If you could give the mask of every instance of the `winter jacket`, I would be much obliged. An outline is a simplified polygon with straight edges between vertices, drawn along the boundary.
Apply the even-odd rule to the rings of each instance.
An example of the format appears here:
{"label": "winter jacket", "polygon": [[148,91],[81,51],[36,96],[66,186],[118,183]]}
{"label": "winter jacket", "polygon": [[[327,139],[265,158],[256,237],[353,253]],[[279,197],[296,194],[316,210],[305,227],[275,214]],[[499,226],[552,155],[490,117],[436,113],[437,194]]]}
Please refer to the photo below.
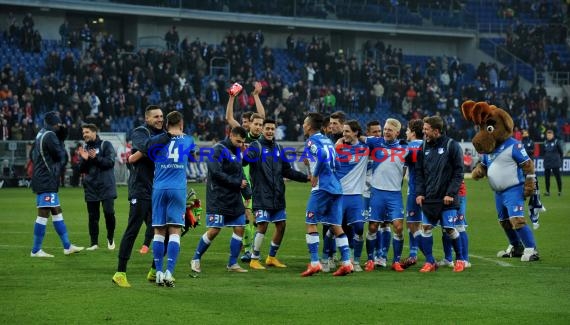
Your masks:
{"label": "winter jacket", "polygon": [[461,147],[456,141],[443,135],[435,141],[431,142],[424,141],[424,145],[421,152],[417,154],[416,173],[416,190],[417,196],[423,196],[428,200],[439,200],[443,201],[444,196],[449,196],[454,198],[453,204],[443,208],[445,209],[459,208],[458,192],[463,179],[463,156]]}
{"label": "winter jacket", "polygon": [[32,188],[33,192],[38,194],[45,193],[54,193],[58,192],[60,180],[61,171],[65,166],[67,162],[67,154],[65,150],[63,142],[59,140],[52,127],[47,127],[40,130],[36,137],[31,154],[34,168],[32,178]]}
{"label": "winter jacket", "polygon": [[108,199],[116,199],[117,196],[114,169],[116,153],[114,148],[110,141],[102,141],[98,135],[95,141],[87,142],[83,148],[87,151],[95,148],[97,157],[85,159],[81,158],[79,164],[80,173],[84,173],[83,185],[85,194],[85,201],[89,202],[98,201],[102,201]]}
{"label": "winter jacket", "polygon": [[151,158],[154,157],[148,157],[149,143],[152,136],[164,133],[164,130],[157,130],[146,124],[136,128],[131,132],[132,148],[132,154],[136,153],[137,151],[141,151],[144,157],[131,165],[128,183],[128,200],[138,199],[151,201],[155,165]]}
{"label": "winter jacket", "polygon": [[553,138],[552,140],[548,140],[544,142],[544,160],[543,164],[545,169],[557,169],[562,167],[562,163],[564,154],[563,149],[562,143],[559,139]]}
{"label": "winter jacket", "polygon": [[293,180],[301,182],[308,182],[307,175],[294,170],[286,158],[282,147],[274,141],[271,141],[262,136],[260,139],[251,143],[243,160],[244,165],[250,164],[249,172],[252,184],[253,202],[253,210],[278,210],[285,209],[285,188],[284,177]]}
{"label": "winter jacket", "polygon": [[[231,218],[239,217],[245,213],[245,208],[242,199],[242,193],[241,184],[245,177],[243,171],[240,153],[237,148],[233,146],[229,137],[213,146],[213,155],[207,161],[207,170],[206,211],[207,215],[214,214],[219,214]],[[251,199],[251,190],[246,190],[242,192],[245,199]]]}

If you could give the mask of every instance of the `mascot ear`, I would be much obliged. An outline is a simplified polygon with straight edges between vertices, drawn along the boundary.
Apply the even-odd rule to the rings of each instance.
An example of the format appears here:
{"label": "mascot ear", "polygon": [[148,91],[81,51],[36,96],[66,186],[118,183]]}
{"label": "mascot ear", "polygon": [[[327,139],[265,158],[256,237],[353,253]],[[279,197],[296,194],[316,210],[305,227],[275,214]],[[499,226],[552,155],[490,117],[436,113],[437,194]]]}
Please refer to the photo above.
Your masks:
{"label": "mascot ear", "polygon": [[498,117],[502,119],[504,123],[506,129],[509,133],[510,135],[513,131],[514,127],[514,123],[512,117],[505,111],[501,109],[497,108],[496,110]]}
{"label": "mascot ear", "polygon": [[471,100],[466,100],[461,106],[461,111],[464,118],[464,119],[472,121],[472,110],[476,103],[475,102]]}
{"label": "mascot ear", "polygon": [[488,117],[492,115],[492,108],[489,106],[487,102],[477,102],[474,107],[472,113],[473,121],[476,125],[480,125],[484,123],[488,118]]}

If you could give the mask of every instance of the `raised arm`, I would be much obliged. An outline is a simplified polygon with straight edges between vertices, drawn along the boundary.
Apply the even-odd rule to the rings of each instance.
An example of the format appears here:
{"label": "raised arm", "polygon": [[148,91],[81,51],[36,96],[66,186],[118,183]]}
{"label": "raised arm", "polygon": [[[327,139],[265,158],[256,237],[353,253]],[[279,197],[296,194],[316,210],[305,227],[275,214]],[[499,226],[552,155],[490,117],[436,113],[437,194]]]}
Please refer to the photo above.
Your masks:
{"label": "raised arm", "polygon": [[230,94],[226,109],[226,120],[230,127],[233,128],[239,126],[240,126],[239,122],[235,120],[234,115],[234,110],[233,110],[235,99],[236,97]]}
{"label": "raised arm", "polygon": [[262,86],[261,83],[256,81],[254,84],[254,89],[252,93],[254,99],[257,112],[259,114],[264,118],[265,118],[265,110],[263,105],[259,96],[262,90]]}

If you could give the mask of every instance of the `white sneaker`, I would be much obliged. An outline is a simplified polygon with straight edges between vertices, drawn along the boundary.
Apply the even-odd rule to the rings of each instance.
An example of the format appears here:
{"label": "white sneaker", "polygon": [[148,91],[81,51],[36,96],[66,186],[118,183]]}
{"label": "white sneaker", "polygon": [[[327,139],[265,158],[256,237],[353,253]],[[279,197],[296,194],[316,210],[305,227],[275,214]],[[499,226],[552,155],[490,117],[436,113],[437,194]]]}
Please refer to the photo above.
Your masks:
{"label": "white sneaker", "polygon": [[164,285],[167,287],[174,287],[174,278],[170,272],[170,271],[167,270],[164,274]]}
{"label": "white sneaker", "polygon": [[72,244],[71,244],[69,248],[68,249],[64,249],[64,254],[67,255],[68,255],[79,252],[85,249],[83,248],[85,247],[79,247]]}
{"label": "white sneaker", "polygon": [[242,268],[239,264],[236,263],[230,266],[227,266],[227,270],[231,272],[244,273],[248,272],[248,270]]}
{"label": "white sneaker", "polygon": [[[320,262],[322,268],[321,272],[325,273],[329,273],[331,270],[328,258],[327,260],[322,259]],[[334,267],[333,268],[334,270]]]}
{"label": "white sneaker", "polygon": [[196,260],[191,260],[190,267],[191,265],[191,271],[195,272],[196,273],[201,273],[201,269],[200,260],[194,259]]}
{"label": "white sneaker", "polygon": [[163,272],[161,271],[157,271],[156,274],[156,279],[155,281],[158,286],[164,286],[164,278],[165,276]]}
{"label": "white sneaker", "polygon": [[452,268],[454,267],[454,262],[446,259],[442,259],[436,263],[437,265],[437,266],[441,267],[446,266]]}
{"label": "white sneaker", "polygon": [[464,261],[464,267],[467,268],[471,268],[471,263],[468,261]]}
{"label": "white sneaker", "polygon": [[115,243],[113,239],[110,243],[108,241],[108,249],[110,250],[114,250],[115,248]]}
{"label": "white sneaker", "polygon": [[353,264],[353,271],[356,272],[362,272],[363,270],[360,264],[354,263]]}
{"label": "white sneaker", "polygon": [[93,245],[85,249],[87,251],[94,251],[98,249],[98,245]]}
{"label": "white sneaker", "polygon": [[374,260],[374,265],[378,267],[387,267],[387,264],[386,259],[385,259],[381,257],[375,257]]}
{"label": "white sneaker", "polygon": [[512,256],[512,252],[514,248],[514,246],[509,244],[507,248],[507,249],[499,251],[497,254],[497,257],[510,257]]}
{"label": "white sneaker", "polygon": [[55,256],[50,254],[49,254],[44,251],[41,249],[35,253],[31,252],[30,255],[32,257],[52,258]]}
{"label": "white sneaker", "polygon": [[525,248],[523,254],[521,258],[521,261],[526,262],[538,261],[539,259],[538,251],[534,248]]}

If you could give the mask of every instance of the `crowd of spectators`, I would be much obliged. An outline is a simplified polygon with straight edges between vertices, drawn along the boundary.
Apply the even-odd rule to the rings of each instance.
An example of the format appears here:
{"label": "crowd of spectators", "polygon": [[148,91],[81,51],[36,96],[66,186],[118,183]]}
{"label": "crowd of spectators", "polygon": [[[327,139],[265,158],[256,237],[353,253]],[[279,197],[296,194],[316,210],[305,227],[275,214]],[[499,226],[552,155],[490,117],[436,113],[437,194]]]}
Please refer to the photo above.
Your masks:
{"label": "crowd of spectators", "polygon": [[42,39],[41,35],[37,29],[34,30],[35,24],[31,13],[27,13],[22,20],[21,25],[19,25],[16,16],[11,12],[9,12],[6,20],[7,26],[5,32],[4,30],[5,37],[11,45],[12,44],[16,45],[28,52],[32,52],[39,53],[41,50],[41,45]]}
{"label": "crowd of spectators", "polygon": [[[568,36],[568,28],[565,24],[561,2],[532,1],[526,2],[512,1],[509,3],[502,1],[499,5],[499,13],[504,18],[513,20],[506,30],[506,49],[521,59],[540,71],[566,71],[570,72],[570,68],[566,63],[561,61],[560,54],[556,51],[546,52],[546,45],[553,44],[566,44],[566,40]],[[541,24],[531,23],[525,23],[523,19],[519,17],[522,14],[542,20]]]}
{"label": "crowd of spectators", "polygon": [[[302,136],[302,117],[308,111],[332,112],[340,109],[350,114],[368,114],[380,111],[403,119],[418,118],[430,114],[441,114],[448,123],[449,133],[459,139],[470,139],[474,131],[460,127],[458,108],[464,99],[486,100],[508,109],[516,120],[517,127],[538,130],[555,127],[557,116],[566,116],[567,100],[549,97],[541,86],[536,86],[527,93],[518,88],[518,78],[505,68],[499,69],[494,63],[482,63],[471,77],[467,66],[456,57],[429,58],[427,62],[405,63],[403,50],[377,40],[364,43],[362,60],[331,47],[324,38],[315,37],[307,42],[290,35],[286,42],[290,60],[287,67],[277,67],[272,49],[265,45],[262,31],[230,32],[219,45],[209,44],[197,38],[191,41],[187,35],[181,42],[174,25],[168,32],[166,49],[135,49],[130,42],[118,43],[111,34],[96,36],[77,43],[72,43],[68,23],[64,22],[60,31],[62,46],[47,56],[43,75],[31,81],[22,69],[15,70],[8,64],[3,65],[0,77],[0,100],[2,104],[2,139],[32,140],[39,125],[34,125],[40,114],[56,108],[70,131],[70,140],[81,139],[81,124],[94,122],[103,132],[110,131],[114,121],[136,117],[133,126],[143,123],[143,109],[150,103],[160,104],[166,113],[175,110],[183,112],[188,131],[201,140],[221,139],[226,135],[224,113],[227,100],[226,89],[234,82],[243,83],[245,88],[236,101],[235,113],[238,117],[243,111],[254,109],[254,101],[250,95],[254,81],[259,80],[263,86],[261,97],[268,116],[274,117],[281,125],[279,137],[286,140],[299,140]],[[210,75],[210,60],[214,57],[225,57],[231,66],[229,76],[221,73]],[[278,72],[285,68],[293,78],[287,80]],[[80,56],[74,56],[73,47],[81,48]],[[540,132],[530,132],[536,140],[540,140]]]}

